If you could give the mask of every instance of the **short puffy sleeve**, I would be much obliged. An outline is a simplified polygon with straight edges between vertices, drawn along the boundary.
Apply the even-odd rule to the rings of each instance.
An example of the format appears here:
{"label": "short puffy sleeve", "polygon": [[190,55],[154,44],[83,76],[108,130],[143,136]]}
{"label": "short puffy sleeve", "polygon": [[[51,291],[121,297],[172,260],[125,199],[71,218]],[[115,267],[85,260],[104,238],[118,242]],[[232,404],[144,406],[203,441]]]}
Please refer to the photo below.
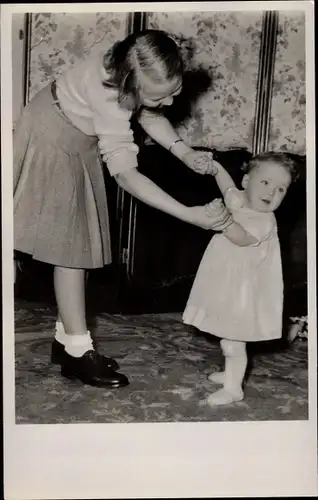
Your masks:
{"label": "short puffy sleeve", "polygon": [[240,190],[235,187],[231,187],[225,192],[224,196],[224,200],[225,204],[230,211],[233,210],[237,210],[243,207],[244,203],[244,196],[243,191]]}

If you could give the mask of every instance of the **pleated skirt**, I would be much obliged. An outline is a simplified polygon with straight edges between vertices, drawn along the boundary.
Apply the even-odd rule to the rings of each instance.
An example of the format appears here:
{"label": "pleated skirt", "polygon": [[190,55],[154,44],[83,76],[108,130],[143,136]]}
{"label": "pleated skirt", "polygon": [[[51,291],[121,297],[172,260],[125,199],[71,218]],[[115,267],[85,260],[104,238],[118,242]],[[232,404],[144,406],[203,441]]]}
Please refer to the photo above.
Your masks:
{"label": "pleated skirt", "polygon": [[24,109],[14,132],[13,143],[14,209],[14,249],[29,254],[36,260],[64,267],[90,269],[102,267],[111,262],[111,254],[108,209],[103,169],[98,152],[98,137],[88,136],[74,126],[54,102],[49,85],[37,94]]}

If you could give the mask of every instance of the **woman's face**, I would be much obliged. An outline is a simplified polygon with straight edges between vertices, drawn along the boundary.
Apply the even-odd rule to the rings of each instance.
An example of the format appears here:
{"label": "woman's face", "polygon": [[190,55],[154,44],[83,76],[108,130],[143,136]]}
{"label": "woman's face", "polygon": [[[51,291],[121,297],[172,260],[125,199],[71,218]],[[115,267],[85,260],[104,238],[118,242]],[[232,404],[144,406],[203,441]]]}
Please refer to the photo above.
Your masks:
{"label": "woman's face", "polygon": [[182,89],[182,81],[179,77],[169,81],[159,84],[148,81],[143,81],[142,86],[139,91],[139,97],[141,105],[150,108],[160,108],[164,106],[170,106],[173,102],[174,97],[180,94]]}

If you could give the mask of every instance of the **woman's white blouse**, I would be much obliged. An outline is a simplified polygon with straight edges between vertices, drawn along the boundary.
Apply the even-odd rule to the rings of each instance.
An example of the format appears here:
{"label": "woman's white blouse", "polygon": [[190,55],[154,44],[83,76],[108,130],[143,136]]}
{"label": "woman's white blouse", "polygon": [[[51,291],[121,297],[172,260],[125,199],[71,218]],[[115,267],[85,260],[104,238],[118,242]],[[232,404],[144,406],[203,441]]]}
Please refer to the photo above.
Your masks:
{"label": "woman's white blouse", "polygon": [[91,56],[73,67],[57,78],[57,96],[62,109],[74,125],[87,135],[96,135],[99,140],[99,147],[101,155],[107,166],[111,175],[123,172],[138,166],[137,159],[139,148],[134,142],[133,133],[130,125],[131,111],[121,108],[118,102],[118,91],[104,87],[102,82],[106,80],[108,76],[102,64],[103,53],[96,56]]}

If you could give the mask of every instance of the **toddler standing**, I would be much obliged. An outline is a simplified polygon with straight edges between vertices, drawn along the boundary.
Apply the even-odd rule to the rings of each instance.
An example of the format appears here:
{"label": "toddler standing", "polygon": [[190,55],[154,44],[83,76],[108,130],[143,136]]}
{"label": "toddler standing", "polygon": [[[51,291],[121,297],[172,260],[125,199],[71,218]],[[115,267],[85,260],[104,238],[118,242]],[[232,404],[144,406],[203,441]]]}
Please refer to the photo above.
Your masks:
{"label": "toddler standing", "polygon": [[[285,153],[265,153],[254,157],[249,164],[242,181],[243,190],[237,189],[231,177],[219,163],[214,162],[213,174],[224,198],[225,204],[232,214],[233,222],[225,230],[213,237],[205,252],[198,270],[183,316],[184,322],[221,338],[221,346],[225,359],[225,371],[210,374],[209,380],[224,386],[208,397],[207,402],[212,407],[236,402],[243,399],[243,382],[247,365],[246,342],[264,341],[280,338],[282,333],[283,285],[280,248],[274,211],[280,206],[295,175],[294,163]],[[206,207],[208,212],[211,208],[213,202]]]}

